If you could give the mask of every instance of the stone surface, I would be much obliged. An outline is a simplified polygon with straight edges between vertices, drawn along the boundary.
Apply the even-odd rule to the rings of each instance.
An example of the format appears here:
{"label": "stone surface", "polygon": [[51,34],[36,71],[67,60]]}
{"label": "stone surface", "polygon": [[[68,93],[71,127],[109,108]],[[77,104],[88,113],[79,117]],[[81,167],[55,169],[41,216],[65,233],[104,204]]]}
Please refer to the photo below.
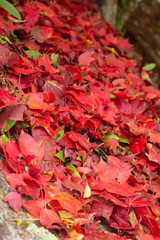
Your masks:
{"label": "stone surface", "polygon": [[[33,218],[23,209],[20,212],[20,216],[13,210],[9,207],[8,203],[7,203],[2,200],[6,194],[12,191],[9,186],[1,172],[0,173],[0,224],[0,240],[52,240],[56,240],[57,238],[47,230],[41,226],[38,225],[37,221]],[[19,225],[18,227],[18,223],[22,223]]]}
{"label": "stone surface", "polygon": [[97,4],[98,4],[100,9],[102,13],[102,15],[106,21],[107,20],[111,25],[114,25],[116,20],[117,10],[117,2],[119,1],[115,0],[97,0]]}

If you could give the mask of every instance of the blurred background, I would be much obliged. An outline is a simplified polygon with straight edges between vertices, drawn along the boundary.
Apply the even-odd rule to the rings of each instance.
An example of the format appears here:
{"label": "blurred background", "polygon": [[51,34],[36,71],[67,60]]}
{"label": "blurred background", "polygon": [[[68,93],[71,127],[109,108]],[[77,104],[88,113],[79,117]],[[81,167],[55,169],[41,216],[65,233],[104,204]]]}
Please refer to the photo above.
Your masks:
{"label": "blurred background", "polygon": [[101,11],[103,18],[107,20],[111,25],[115,26],[118,30],[122,31],[122,37],[129,38],[131,43],[135,45],[135,55],[139,60],[142,65],[149,63],[156,63],[157,66],[153,72],[152,76],[152,80],[160,85],[160,0],[96,0],[97,3]]}

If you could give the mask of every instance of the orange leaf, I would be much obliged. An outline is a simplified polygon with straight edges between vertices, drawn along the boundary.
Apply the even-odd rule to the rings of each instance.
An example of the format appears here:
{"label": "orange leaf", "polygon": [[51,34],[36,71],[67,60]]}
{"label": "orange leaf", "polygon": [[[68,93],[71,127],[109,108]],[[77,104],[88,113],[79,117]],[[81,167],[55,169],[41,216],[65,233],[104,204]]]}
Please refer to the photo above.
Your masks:
{"label": "orange leaf", "polygon": [[80,210],[82,209],[82,205],[80,201],[69,195],[65,193],[57,193],[59,194],[55,195],[55,199],[58,201],[62,208],[63,208],[68,211],[72,213],[76,213]]}

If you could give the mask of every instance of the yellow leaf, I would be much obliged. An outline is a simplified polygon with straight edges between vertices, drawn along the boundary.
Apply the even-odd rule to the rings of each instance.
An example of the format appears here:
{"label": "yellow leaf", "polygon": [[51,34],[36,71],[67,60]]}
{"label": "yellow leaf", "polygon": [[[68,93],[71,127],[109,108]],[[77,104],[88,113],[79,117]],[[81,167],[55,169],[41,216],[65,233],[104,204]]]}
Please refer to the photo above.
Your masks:
{"label": "yellow leaf", "polygon": [[106,47],[104,48],[111,52],[118,56],[119,56],[118,52],[112,47]]}
{"label": "yellow leaf", "polygon": [[17,219],[17,226],[20,226],[22,222],[23,221],[19,219],[18,221]]}
{"label": "yellow leaf", "polygon": [[91,190],[87,182],[87,185],[86,185],[83,197],[85,198],[89,198],[91,195]]}
{"label": "yellow leaf", "polygon": [[10,44],[12,44],[12,43],[8,37],[6,36],[4,37],[6,41]]}
{"label": "yellow leaf", "polygon": [[133,226],[134,227],[138,222],[136,215],[134,212],[135,211],[131,211],[129,215],[129,220],[131,224],[131,226]]}
{"label": "yellow leaf", "polygon": [[70,234],[71,234],[71,237],[75,237],[73,236],[77,235],[77,233],[75,229],[73,229]]}
{"label": "yellow leaf", "polygon": [[66,219],[66,218],[70,218],[74,215],[73,214],[64,210],[62,210],[58,212],[61,218]]}

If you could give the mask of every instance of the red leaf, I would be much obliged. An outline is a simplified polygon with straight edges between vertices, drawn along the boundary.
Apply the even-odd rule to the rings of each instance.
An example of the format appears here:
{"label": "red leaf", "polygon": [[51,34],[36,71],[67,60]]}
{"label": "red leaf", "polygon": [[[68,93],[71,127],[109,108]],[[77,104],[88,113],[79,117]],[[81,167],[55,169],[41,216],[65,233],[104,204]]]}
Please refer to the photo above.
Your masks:
{"label": "red leaf", "polygon": [[42,211],[45,207],[47,203],[47,201],[45,200],[38,199],[40,200],[32,200],[25,202],[23,202],[23,206],[32,216],[36,218],[40,218],[41,213]]}
{"label": "red leaf", "polygon": [[78,58],[79,64],[81,65],[90,66],[91,62],[95,61],[94,60],[93,56],[92,58],[93,53],[88,51],[89,52],[85,52],[81,54]]}
{"label": "red leaf", "polygon": [[45,226],[49,227],[50,226],[54,223],[60,223],[61,221],[61,220],[55,211],[53,210],[48,209],[44,208],[41,212],[40,214],[40,218],[38,219],[40,219],[40,223]]}
{"label": "red leaf", "polygon": [[133,143],[133,144],[129,146],[130,150],[134,153],[137,154],[141,153],[144,149],[146,143],[146,139],[144,139],[141,135],[140,137],[140,141],[137,143]]}
{"label": "red leaf", "polygon": [[38,110],[42,110],[43,108],[43,112],[44,111],[49,109],[48,103],[47,105],[44,101],[44,95],[45,94],[41,93],[37,92],[39,93],[30,93],[25,95],[24,100],[25,101],[27,101],[27,105],[32,109]]}
{"label": "red leaf", "polygon": [[47,92],[45,93],[44,94],[44,102],[50,103],[54,102],[56,98],[55,97],[53,93],[51,92]]}
{"label": "red leaf", "polygon": [[0,44],[0,54],[1,52],[0,57],[0,63],[1,65],[6,64],[7,64],[9,60],[10,52],[8,48],[8,47],[5,46]]}
{"label": "red leaf", "polygon": [[11,208],[13,208],[19,215],[19,211],[22,206],[23,201],[21,195],[16,192],[11,192],[7,194],[3,199],[4,201],[8,201],[9,204]]}
{"label": "red leaf", "polygon": [[63,97],[65,93],[65,87],[57,81],[47,81],[44,87],[44,92],[47,93],[45,92],[49,92],[53,93],[56,99],[54,103],[57,104],[62,104],[63,106]]}
{"label": "red leaf", "polygon": [[5,109],[4,107],[0,113],[0,124],[1,130],[5,130],[4,129],[7,123],[8,118],[9,119],[17,121],[23,121],[23,116],[24,112],[26,109],[26,107],[20,104],[18,105],[12,105],[11,103],[11,106],[7,106]]}
{"label": "red leaf", "polygon": [[38,59],[38,62],[40,66],[44,66],[46,71],[49,73],[55,73],[59,71],[52,66],[53,62],[52,62],[47,54],[44,54],[44,56]]}
{"label": "red leaf", "polygon": [[22,175],[21,174],[11,173],[13,174],[9,174],[6,176],[6,180],[10,183],[11,188],[14,190],[16,190],[17,185],[18,186],[20,186],[26,183],[24,182],[23,178],[24,179]]}
{"label": "red leaf", "polygon": [[83,147],[87,150],[89,151],[94,148],[96,148],[96,145],[92,143],[91,143],[84,138],[81,134],[74,132],[69,132],[68,135],[70,139],[74,142],[77,142]]}
{"label": "red leaf", "polygon": [[10,93],[1,88],[0,89],[0,107],[4,107],[8,105],[13,105],[17,104],[17,102]]}
{"label": "red leaf", "polygon": [[27,5],[24,9],[26,14],[25,19],[26,20],[24,25],[24,29],[27,33],[31,31],[30,30],[31,26],[35,25],[37,22],[39,17],[40,11],[40,10],[35,7],[35,4],[30,4],[29,1]]}
{"label": "red leaf", "polygon": [[95,213],[96,218],[97,217],[101,217],[99,218],[103,217],[108,221],[113,211],[114,204],[112,202],[108,201],[100,202],[102,201],[98,202],[94,201],[92,205],[91,212]]}
{"label": "red leaf", "polygon": [[128,206],[137,207],[144,207],[149,206],[153,203],[154,199],[155,198],[151,195],[144,192],[141,193],[130,198],[126,198],[125,202],[128,204],[130,205]]}
{"label": "red leaf", "polygon": [[5,146],[2,146],[5,156],[6,160],[8,164],[14,171],[18,173],[19,172],[24,171],[25,167],[25,162],[20,159],[19,159],[21,155],[22,154],[18,145],[14,142],[9,140],[10,141],[7,141]]}
{"label": "red leaf", "polygon": [[39,160],[42,160],[44,156],[44,146],[42,141],[38,142],[35,141],[30,135],[25,133],[22,131],[20,136],[18,140],[19,141],[19,145],[21,149],[23,152],[24,156],[33,155],[37,157],[38,157]]}

